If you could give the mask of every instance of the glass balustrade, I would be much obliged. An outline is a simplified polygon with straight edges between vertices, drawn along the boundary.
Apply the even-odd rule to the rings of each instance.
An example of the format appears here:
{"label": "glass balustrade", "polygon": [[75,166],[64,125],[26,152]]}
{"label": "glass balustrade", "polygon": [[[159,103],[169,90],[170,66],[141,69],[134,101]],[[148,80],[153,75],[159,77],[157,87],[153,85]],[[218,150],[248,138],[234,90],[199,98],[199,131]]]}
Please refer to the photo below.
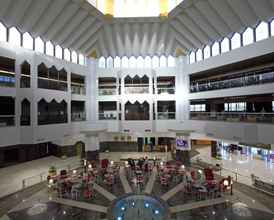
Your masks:
{"label": "glass balustrade", "polygon": [[149,93],[149,85],[147,84],[131,84],[129,85],[125,85],[125,89],[124,87],[125,94],[144,94]]}
{"label": "glass balustrade", "polygon": [[103,113],[99,113],[99,120],[116,120],[117,118],[117,114],[118,116],[117,112],[101,112]]}
{"label": "glass balustrade", "polygon": [[190,115],[190,119],[193,120],[203,120],[218,121],[237,122],[241,122],[260,123],[274,123],[274,113],[267,113],[259,112],[261,113],[249,112],[191,112]]}
{"label": "glass balustrade", "polygon": [[81,95],[86,95],[86,90],[84,85],[79,84],[75,85],[77,84],[71,84],[71,90],[72,94]]}
{"label": "glass balustrade", "polygon": [[72,112],[71,115],[71,121],[74,122],[82,121],[86,121],[86,112]]}
{"label": "glass balustrade", "polygon": [[4,127],[13,126],[15,125],[15,116],[13,115],[0,115],[0,127]]}
{"label": "glass balustrade", "polygon": [[207,91],[215,90],[232,88],[249,86],[254,85],[265,84],[274,82],[274,72],[266,72],[268,73],[256,74],[232,79],[219,81],[214,82],[200,83],[193,83],[190,87],[190,91],[191,93]]}
{"label": "glass balustrade", "polygon": [[174,120],[176,117],[176,113],[174,112],[158,112],[157,115],[157,119],[160,120]]}

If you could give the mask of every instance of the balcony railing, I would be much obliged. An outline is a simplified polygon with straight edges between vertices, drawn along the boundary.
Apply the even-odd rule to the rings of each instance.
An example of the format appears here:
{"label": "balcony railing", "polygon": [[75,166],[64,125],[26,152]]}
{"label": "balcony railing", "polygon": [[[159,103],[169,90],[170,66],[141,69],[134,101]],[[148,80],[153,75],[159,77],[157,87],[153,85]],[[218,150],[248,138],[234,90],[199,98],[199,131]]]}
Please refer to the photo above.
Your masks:
{"label": "balcony railing", "polygon": [[249,86],[254,85],[265,84],[274,82],[274,72],[269,72],[267,73],[266,73],[255,75],[246,76],[233,79],[218,81],[199,84],[200,83],[194,84],[193,83],[190,87],[190,91],[191,93],[207,91],[215,90],[232,88]]}
{"label": "balcony railing", "polygon": [[84,85],[79,85],[81,84],[77,85],[73,84],[71,86],[71,90],[72,94],[81,95],[86,95],[86,90]]}
{"label": "balcony railing", "polygon": [[67,91],[67,82],[63,81],[56,80],[45,78],[43,78],[39,77],[38,80],[38,88],[54,90],[65,91]]}
{"label": "balcony railing", "polygon": [[0,115],[0,127],[4,127],[13,126],[15,125],[15,116],[13,115]]}
{"label": "balcony railing", "polygon": [[26,115],[21,115],[20,120],[21,127],[22,126],[30,126],[31,124],[31,117]]}
{"label": "balcony railing", "polygon": [[47,114],[49,115],[39,115],[38,118],[38,125],[42,125],[55,124],[67,123],[68,121],[68,116],[67,114],[61,115],[51,114],[53,115]]}
{"label": "balcony railing", "polygon": [[99,96],[112,95],[116,95],[117,93],[117,89],[115,88],[99,88],[98,92],[99,90]]}
{"label": "balcony railing", "polygon": [[204,120],[217,121],[236,122],[240,122],[259,123],[274,123],[274,113],[265,113],[259,112],[261,113],[239,112],[191,112],[190,115],[191,120]]}
{"label": "balcony railing", "polygon": [[72,112],[71,115],[71,121],[73,122],[86,121],[86,112]]}
{"label": "balcony railing", "polygon": [[0,76],[0,87],[15,87],[15,77],[13,76]]}
{"label": "balcony railing", "polygon": [[125,85],[125,94],[142,94],[149,93],[149,85],[147,84],[131,84],[129,85]]}
{"label": "balcony railing", "polygon": [[113,113],[115,112],[109,113],[110,112],[106,112],[104,113],[99,113],[99,120],[117,120],[117,112]]}
{"label": "balcony railing", "polygon": [[157,115],[157,119],[160,120],[172,120],[176,119],[176,112],[158,112]]}
{"label": "balcony railing", "polygon": [[157,88],[157,92],[158,90],[157,94],[175,94],[175,87],[170,87],[172,88]]}

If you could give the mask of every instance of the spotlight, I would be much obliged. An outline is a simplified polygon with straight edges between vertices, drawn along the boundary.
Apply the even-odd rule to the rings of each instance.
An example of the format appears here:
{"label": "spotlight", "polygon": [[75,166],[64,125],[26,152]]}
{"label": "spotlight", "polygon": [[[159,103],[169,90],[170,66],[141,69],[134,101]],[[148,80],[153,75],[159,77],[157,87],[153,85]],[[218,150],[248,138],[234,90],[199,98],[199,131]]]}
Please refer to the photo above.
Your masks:
{"label": "spotlight", "polygon": [[145,208],[148,208],[149,207],[149,203],[145,203]]}
{"label": "spotlight", "polygon": [[125,207],[123,205],[121,208],[122,211],[125,211]]}
{"label": "spotlight", "polygon": [[73,170],[73,174],[76,174],[77,172],[77,170]]}
{"label": "spotlight", "polygon": [[155,210],[154,213],[154,214],[158,215],[159,214],[159,210]]}
{"label": "spotlight", "polygon": [[135,202],[132,202],[132,207],[136,206],[135,205]]}
{"label": "spotlight", "polygon": [[118,216],[120,217],[117,217],[117,220],[122,220],[122,217]]}
{"label": "spotlight", "polygon": [[91,163],[90,165],[89,163],[88,168],[91,169],[92,167]]}

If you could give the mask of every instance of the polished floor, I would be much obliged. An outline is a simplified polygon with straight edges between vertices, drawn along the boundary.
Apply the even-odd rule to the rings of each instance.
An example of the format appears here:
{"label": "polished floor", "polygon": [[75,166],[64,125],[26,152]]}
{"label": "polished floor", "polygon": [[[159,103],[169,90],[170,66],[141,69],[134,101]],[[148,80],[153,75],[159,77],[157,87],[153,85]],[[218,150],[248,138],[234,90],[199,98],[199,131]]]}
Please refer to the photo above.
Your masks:
{"label": "polished floor", "polygon": [[[6,215],[2,216],[1,220],[56,220],[60,219],[83,220],[107,220],[108,209],[113,201],[128,193],[141,194],[145,193],[161,199],[167,204],[171,213],[171,220],[177,220],[181,219],[194,220],[206,219],[213,220],[249,220],[253,219],[260,220],[273,220],[274,216],[271,210],[265,204],[261,203],[257,195],[247,190],[244,193],[235,188],[233,196],[226,195],[226,197],[201,201],[197,201],[191,197],[187,197],[181,190],[181,184],[175,181],[169,184],[168,187],[162,187],[157,179],[157,174],[155,170],[145,176],[145,180],[144,184],[140,189],[129,176],[125,174],[123,168],[120,168],[119,177],[114,187],[110,188],[102,183],[95,185],[95,192],[94,197],[90,200],[75,201],[68,199],[56,199],[49,195],[45,187],[40,189],[32,194],[25,197],[20,197],[20,193],[14,194],[22,200],[15,205],[15,203]],[[110,152],[109,156],[113,158],[117,157],[117,154],[112,155],[112,157]],[[139,156],[135,152],[132,156]]]}
{"label": "polished floor", "polygon": [[236,172],[237,174],[237,180],[242,183],[246,184],[251,185],[251,173],[267,182],[274,182],[274,161],[270,160],[270,161],[258,159],[253,157],[252,155],[244,155],[237,151],[233,154],[223,150],[222,152],[222,160],[217,160],[211,157],[211,151],[210,147],[203,147],[196,150],[201,154],[194,157],[193,160],[199,158],[208,163],[213,164],[221,164],[224,169],[222,171],[222,175],[230,175],[236,178]]}

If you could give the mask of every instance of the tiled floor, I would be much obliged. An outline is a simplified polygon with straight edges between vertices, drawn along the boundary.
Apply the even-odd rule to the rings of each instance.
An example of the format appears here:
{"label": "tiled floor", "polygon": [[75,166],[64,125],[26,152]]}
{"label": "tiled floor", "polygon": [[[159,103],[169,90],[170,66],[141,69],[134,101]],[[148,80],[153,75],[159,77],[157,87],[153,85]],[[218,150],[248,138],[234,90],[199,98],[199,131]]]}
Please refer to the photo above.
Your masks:
{"label": "tiled floor", "polygon": [[232,175],[236,179],[236,173],[240,173],[237,176],[238,181],[242,183],[251,185],[251,173],[266,181],[270,182],[274,182],[274,162],[270,161],[265,161],[258,159],[256,159],[251,156],[242,155],[239,153],[231,154],[224,151],[222,152],[223,156],[223,160],[217,160],[211,157],[211,151],[210,147],[198,148],[197,150],[200,154],[194,157],[194,161],[197,157],[210,164],[222,164],[222,168],[226,168],[222,171],[222,175]]}
{"label": "tiled floor", "polygon": [[[102,213],[102,210],[106,210],[111,204],[111,200],[124,195],[125,191],[119,177],[116,185],[110,189],[99,183],[100,187],[96,190],[93,198],[87,201],[82,200],[78,203],[68,203],[65,201],[49,200],[49,196],[45,188],[37,193],[27,199],[22,200],[18,205],[14,205],[13,209],[1,220],[57,220],[61,219],[78,220],[95,220],[106,219],[106,213]],[[247,190],[243,193],[239,191],[235,191],[235,196],[229,200],[233,203],[223,201],[216,205],[210,205],[210,203],[215,201],[203,201],[201,206],[197,206],[198,203],[191,205],[191,202],[196,202],[195,200],[191,200],[180,190],[170,195],[166,202],[168,206],[173,207],[174,214],[173,212],[171,220],[183,219],[192,220],[200,220],[204,219],[215,220],[254,220],[273,220],[274,216],[268,208],[264,204],[260,202],[263,198],[258,198],[256,194]],[[135,192],[143,193],[147,187],[147,184],[151,179],[150,186],[153,186],[151,195],[159,198],[169,191],[180,184],[175,181],[171,181],[168,187],[161,187],[157,174],[155,180],[150,174],[146,174],[144,186],[141,191],[137,191]],[[201,207],[190,211],[188,210],[196,207]],[[201,208],[202,206],[206,206],[209,205],[208,207]],[[113,158],[118,156],[116,153]],[[126,181],[130,180],[127,176]],[[137,189],[131,188],[135,191]],[[98,205],[98,211],[96,208]],[[106,193],[107,191],[111,194]]]}

